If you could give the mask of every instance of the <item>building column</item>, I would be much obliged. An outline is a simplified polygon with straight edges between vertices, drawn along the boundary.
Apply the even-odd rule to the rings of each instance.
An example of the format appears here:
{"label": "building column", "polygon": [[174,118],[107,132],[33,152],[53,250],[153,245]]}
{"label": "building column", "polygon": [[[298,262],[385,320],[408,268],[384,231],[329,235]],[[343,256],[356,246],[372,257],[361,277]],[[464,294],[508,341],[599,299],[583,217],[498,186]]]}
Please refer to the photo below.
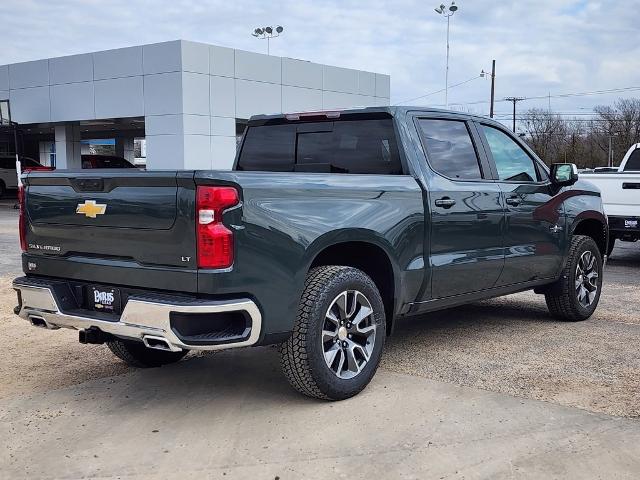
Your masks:
{"label": "building column", "polygon": [[77,123],[66,123],[61,125],[56,125],[54,129],[55,133],[56,153],[56,169],[82,169],[81,154],[81,144],[80,125]]}
{"label": "building column", "polygon": [[134,138],[115,138],[115,155],[124,158],[128,161],[133,164],[135,159],[134,146]]}

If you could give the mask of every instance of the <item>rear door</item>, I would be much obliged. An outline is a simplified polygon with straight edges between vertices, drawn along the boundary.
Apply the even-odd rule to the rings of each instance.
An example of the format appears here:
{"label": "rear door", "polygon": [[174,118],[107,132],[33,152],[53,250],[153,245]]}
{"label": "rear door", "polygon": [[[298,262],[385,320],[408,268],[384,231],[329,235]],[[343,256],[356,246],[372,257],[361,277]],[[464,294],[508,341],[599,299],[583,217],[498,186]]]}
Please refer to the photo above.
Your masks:
{"label": "rear door", "polygon": [[[478,291],[493,287],[499,276],[504,263],[503,248],[503,226],[504,216],[500,188],[493,181],[480,143],[472,123],[456,117],[417,117],[416,124],[431,173],[425,198],[425,211],[430,213],[431,230],[429,259],[432,272],[431,298],[440,298]],[[422,300],[429,299],[427,294]]]}
{"label": "rear door", "polygon": [[546,172],[538,162],[510,132],[494,125],[479,123],[478,129],[482,136],[490,161],[495,168],[499,186],[503,193],[506,216],[505,247],[505,267],[497,285],[502,286],[535,280],[556,277],[561,267],[566,235],[564,231],[565,226],[561,203],[554,201],[555,192]]}

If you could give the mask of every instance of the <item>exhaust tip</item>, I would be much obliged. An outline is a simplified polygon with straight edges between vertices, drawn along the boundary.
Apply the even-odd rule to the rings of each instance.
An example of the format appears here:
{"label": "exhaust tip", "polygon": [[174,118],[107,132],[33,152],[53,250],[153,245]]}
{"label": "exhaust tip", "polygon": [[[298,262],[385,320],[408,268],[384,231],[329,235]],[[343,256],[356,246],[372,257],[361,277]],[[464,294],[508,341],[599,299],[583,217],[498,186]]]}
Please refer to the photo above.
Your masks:
{"label": "exhaust tip", "polygon": [[156,336],[151,336],[147,335],[142,338],[144,345],[148,348],[159,350],[168,351],[179,351],[182,350],[171,346],[165,338]]}
{"label": "exhaust tip", "polygon": [[31,315],[30,314],[29,319],[30,323],[35,327],[44,328],[46,329],[49,328],[46,322],[43,317]]}

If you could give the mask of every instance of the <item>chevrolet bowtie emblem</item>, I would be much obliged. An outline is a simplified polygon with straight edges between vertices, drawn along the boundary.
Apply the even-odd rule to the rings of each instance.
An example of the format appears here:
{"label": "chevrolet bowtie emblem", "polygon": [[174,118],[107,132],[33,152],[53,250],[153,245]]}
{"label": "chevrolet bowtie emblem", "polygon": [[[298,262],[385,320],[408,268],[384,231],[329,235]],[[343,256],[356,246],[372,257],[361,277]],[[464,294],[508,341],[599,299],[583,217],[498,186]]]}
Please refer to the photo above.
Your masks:
{"label": "chevrolet bowtie emblem", "polygon": [[107,205],[105,204],[98,204],[93,200],[87,200],[83,203],[77,205],[76,213],[80,214],[84,214],[87,218],[96,218],[97,215],[101,215],[105,213]]}

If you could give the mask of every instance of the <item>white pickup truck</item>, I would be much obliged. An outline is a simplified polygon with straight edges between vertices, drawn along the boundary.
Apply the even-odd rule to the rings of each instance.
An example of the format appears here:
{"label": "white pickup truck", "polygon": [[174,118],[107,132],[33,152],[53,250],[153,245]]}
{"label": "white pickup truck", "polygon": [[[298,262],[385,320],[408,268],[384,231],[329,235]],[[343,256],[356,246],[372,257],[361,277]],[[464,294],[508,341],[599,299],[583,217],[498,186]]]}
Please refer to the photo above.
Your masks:
{"label": "white pickup truck", "polygon": [[629,149],[617,170],[588,171],[580,173],[580,177],[592,182],[601,190],[604,207],[609,223],[609,240],[608,255],[613,249],[616,239],[635,242],[640,239],[640,143],[634,145]]}

